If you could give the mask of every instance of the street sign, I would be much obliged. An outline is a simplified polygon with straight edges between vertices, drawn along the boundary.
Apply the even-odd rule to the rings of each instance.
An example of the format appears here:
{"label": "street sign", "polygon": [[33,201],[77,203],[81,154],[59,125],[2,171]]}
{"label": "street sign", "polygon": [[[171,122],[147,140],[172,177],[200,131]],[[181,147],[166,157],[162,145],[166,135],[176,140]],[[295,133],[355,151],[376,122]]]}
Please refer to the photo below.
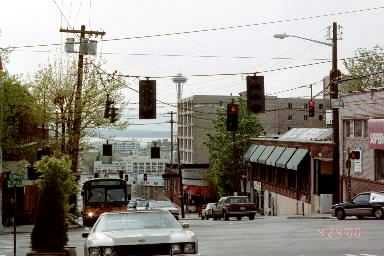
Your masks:
{"label": "street sign", "polygon": [[337,108],[344,108],[344,104],[343,100],[338,98],[339,99],[332,99],[331,103],[332,109]]}
{"label": "street sign", "polygon": [[22,175],[15,173],[11,172],[8,179],[8,187],[23,187],[23,185],[24,175]]}

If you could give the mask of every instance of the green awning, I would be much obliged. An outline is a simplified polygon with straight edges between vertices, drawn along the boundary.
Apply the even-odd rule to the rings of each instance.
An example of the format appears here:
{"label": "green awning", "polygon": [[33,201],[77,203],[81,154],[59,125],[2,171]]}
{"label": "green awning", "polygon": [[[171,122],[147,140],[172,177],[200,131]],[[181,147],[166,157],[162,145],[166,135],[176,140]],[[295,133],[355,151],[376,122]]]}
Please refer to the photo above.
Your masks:
{"label": "green awning", "polygon": [[250,159],[250,158],[258,146],[259,145],[253,144],[248,148],[248,149],[244,155],[244,158],[243,156],[244,161],[249,161]]}
{"label": "green awning", "polygon": [[286,166],[287,169],[298,171],[298,167],[301,162],[308,153],[308,150],[306,149],[298,149],[288,162]]}
{"label": "green awning", "polygon": [[267,160],[268,159],[275,148],[275,146],[267,146],[266,148],[257,161],[258,163],[265,164]]}
{"label": "green awning", "polygon": [[266,147],[265,145],[259,145],[252,155],[251,154],[250,161],[251,162],[252,162],[256,163],[259,158],[264,151]]}
{"label": "green awning", "polygon": [[291,158],[294,153],[295,153],[296,149],[294,148],[286,148],[284,152],[282,153],[280,157],[276,162],[276,166],[282,168],[286,168],[286,165]]}
{"label": "green awning", "polygon": [[276,166],[276,162],[280,157],[285,150],[285,148],[283,147],[276,147],[272,153],[269,157],[266,162],[266,164],[272,166]]}

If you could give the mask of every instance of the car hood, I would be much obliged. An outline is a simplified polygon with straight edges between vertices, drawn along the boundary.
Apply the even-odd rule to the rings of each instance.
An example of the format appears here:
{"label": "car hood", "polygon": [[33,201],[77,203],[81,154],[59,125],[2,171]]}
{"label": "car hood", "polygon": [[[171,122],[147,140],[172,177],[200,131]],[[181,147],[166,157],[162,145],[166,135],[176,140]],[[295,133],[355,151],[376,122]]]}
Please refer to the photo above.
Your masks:
{"label": "car hood", "polygon": [[126,245],[149,244],[169,243],[192,242],[196,241],[195,235],[192,231],[180,229],[142,229],[140,230],[125,230],[121,231],[101,232],[97,232],[93,233],[88,237],[87,242],[88,247],[97,246],[111,246]]}

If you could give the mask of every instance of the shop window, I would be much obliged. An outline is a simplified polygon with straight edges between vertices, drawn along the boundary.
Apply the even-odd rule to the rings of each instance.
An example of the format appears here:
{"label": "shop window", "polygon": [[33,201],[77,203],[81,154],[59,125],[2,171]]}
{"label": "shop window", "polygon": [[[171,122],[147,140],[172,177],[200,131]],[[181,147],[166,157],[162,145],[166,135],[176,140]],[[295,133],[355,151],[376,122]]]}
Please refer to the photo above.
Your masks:
{"label": "shop window", "polygon": [[364,120],[363,123],[363,127],[364,137],[368,137],[368,120]]}
{"label": "shop window", "polygon": [[344,131],[345,137],[351,137],[352,131],[352,124],[351,120],[345,120],[344,123]]}
{"label": "shop window", "polygon": [[384,151],[382,150],[375,150],[375,179],[380,181],[384,180]]}
{"label": "shop window", "polygon": [[361,120],[354,120],[354,137],[362,137],[363,131],[362,133],[363,125],[363,121]]}

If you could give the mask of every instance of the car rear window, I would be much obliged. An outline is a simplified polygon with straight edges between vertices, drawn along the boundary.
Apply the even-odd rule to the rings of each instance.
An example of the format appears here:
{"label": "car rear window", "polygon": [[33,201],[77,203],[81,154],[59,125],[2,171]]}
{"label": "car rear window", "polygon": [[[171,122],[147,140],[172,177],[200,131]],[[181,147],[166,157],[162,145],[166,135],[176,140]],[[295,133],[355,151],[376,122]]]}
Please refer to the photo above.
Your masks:
{"label": "car rear window", "polygon": [[227,199],[230,201],[228,202],[234,204],[239,203],[247,203],[249,202],[247,197],[235,197]]}

